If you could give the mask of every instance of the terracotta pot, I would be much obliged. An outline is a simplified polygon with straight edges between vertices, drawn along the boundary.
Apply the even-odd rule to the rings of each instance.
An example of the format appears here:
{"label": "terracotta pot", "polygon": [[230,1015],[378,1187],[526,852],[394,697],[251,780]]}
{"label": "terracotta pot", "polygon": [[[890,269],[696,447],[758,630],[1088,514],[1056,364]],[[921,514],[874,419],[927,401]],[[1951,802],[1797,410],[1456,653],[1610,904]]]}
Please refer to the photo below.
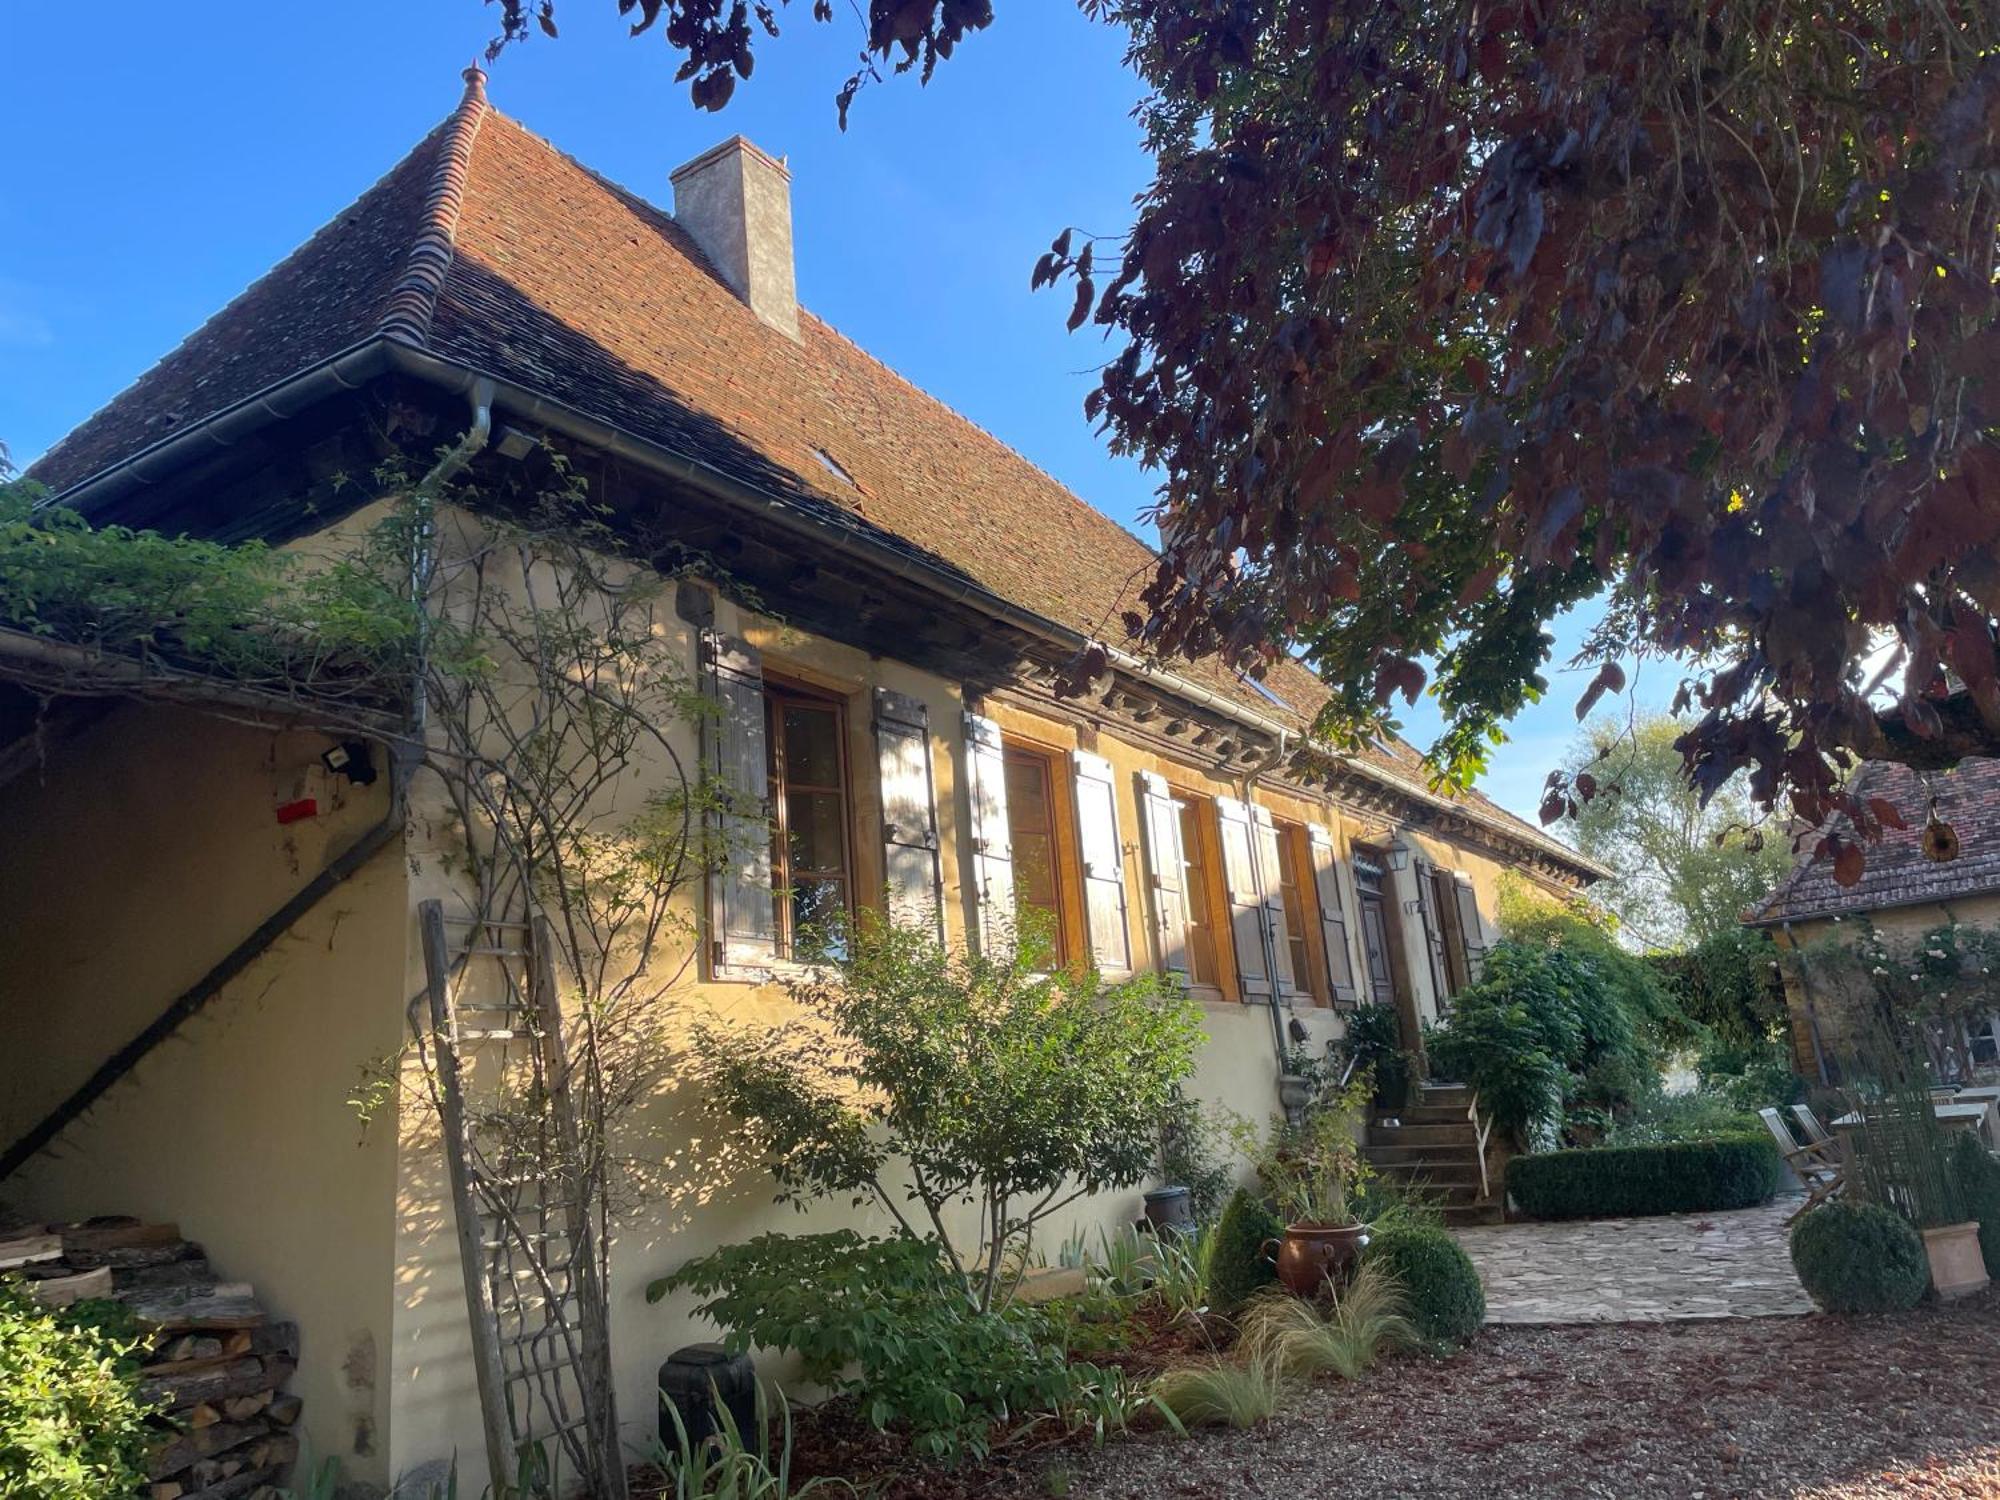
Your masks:
{"label": "terracotta pot", "polygon": [[1981,1290],[1989,1283],[1978,1238],[1979,1225],[1976,1221],[1921,1230],[1928,1258],[1932,1284],[1940,1300],[1950,1301]]}
{"label": "terracotta pot", "polygon": [[1262,1247],[1264,1258],[1275,1265],[1280,1283],[1292,1294],[1303,1297],[1317,1296],[1329,1280],[1341,1281],[1360,1250],[1369,1242],[1368,1226],[1359,1224],[1335,1227],[1295,1224],[1287,1227],[1282,1238],[1267,1240]]}

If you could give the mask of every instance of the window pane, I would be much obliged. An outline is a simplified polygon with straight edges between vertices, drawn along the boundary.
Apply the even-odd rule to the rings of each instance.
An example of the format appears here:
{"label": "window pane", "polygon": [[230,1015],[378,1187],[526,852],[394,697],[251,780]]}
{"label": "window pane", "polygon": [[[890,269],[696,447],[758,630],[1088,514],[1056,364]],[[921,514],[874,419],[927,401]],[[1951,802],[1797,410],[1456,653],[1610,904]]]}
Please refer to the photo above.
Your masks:
{"label": "window pane", "polygon": [[1203,985],[1219,985],[1220,972],[1216,948],[1216,929],[1210,903],[1210,889],[1206,846],[1203,840],[1204,821],[1210,803],[1190,799],[1183,802],[1179,815],[1185,870],[1185,901],[1188,914],[1188,959],[1191,983]]}
{"label": "window pane", "polygon": [[790,869],[795,878],[811,874],[844,874],[843,806],[839,794],[831,792],[787,791],[786,798]]}
{"label": "window pane", "polygon": [[782,733],[784,755],[783,774],[788,786],[839,787],[838,715],[833,708],[787,702],[784,707]]}
{"label": "window pane", "polygon": [[844,923],[846,909],[844,881],[806,879],[795,881],[791,889],[791,928],[793,935],[793,956],[803,959],[818,957],[838,958],[845,956]]}

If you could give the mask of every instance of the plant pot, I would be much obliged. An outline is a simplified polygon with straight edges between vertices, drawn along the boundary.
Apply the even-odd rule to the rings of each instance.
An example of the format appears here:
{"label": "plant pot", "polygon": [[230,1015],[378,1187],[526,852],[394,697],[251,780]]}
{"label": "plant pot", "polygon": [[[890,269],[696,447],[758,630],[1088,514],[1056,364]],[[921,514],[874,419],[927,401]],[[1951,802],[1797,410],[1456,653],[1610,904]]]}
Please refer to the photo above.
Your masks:
{"label": "plant pot", "polygon": [[1191,1232],[1196,1227],[1191,1192],[1187,1186],[1172,1185],[1146,1191],[1144,1195],[1144,1211],[1146,1220],[1157,1234],[1178,1237]]}
{"label": "plant pot", "polygon": [[1296,1224],[1286,1227],[1282,1239],[1267,1239],[1262,1248],[1263,1258],[1275,1266],[1280,1283],[1292,1294],[1302,1297],[1316,1296],[1330,1280],[1337,1282],[1343,1279],[1361,1249],[1369,1242],[1369,1226],[1358,1224],[1337,1227]]}
{"label": "plant pot", "polygon": [[1941,1300],[1950,1301],[1984,1289],[1989,1283],[1978,1238],[1979,1225],[1976,1221],[1921,1230],[1929,1263],[1932,1286]]}

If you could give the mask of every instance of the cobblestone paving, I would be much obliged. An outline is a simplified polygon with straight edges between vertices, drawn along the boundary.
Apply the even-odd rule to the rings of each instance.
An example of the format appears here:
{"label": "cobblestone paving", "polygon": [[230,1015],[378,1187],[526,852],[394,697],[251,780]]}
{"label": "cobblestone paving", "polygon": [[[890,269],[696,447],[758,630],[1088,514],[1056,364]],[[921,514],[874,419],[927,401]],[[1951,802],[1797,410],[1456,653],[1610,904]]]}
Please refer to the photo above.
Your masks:
{"label": "cobblestone paving", "polygon": [[1479,1271],[1486,1293],[1488,1323],[1550,1325],[1793,1316],[1813,1310],[1790,1265],[1785,1221],[1799,1200],[1783,1195],[1768,1205],[1749,1210],[1663,1217],[1469,1227],[1454,1232]]}

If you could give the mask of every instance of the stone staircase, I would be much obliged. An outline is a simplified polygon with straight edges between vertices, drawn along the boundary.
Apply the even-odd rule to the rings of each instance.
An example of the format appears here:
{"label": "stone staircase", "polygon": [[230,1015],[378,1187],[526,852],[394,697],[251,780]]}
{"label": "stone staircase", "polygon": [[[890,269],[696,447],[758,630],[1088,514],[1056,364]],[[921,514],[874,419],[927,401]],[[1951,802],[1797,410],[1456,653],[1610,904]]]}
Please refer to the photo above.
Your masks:
{"label": "stone staircase", "polygon": [[1496,1181],[1493,1192],[1481,1196],[1478,1136],[1468,1114],[1471,1096],[1464,1085],[1425,1083],[1412,1103],[1394,1114],[1377,1113],[1368,1126],[1362,1155],[1381,1175],[1423,1189],[1428,1198],[1442,1205],[1446,1224],[1454,1226],[1501,1223],[1505,1214]]}

